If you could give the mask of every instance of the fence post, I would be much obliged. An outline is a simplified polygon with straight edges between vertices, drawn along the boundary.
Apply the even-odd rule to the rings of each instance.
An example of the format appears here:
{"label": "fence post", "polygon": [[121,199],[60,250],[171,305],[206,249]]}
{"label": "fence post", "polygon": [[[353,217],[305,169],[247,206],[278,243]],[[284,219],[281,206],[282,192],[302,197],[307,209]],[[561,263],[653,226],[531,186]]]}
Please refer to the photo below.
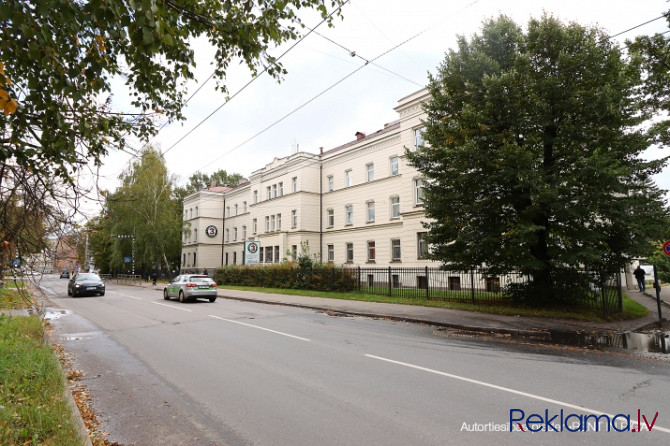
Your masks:
{"label": "fence post", "polygon": [[471,288],[472,304],[475,304],[475,292],[474,275],[474,271],[472,268],[470,273],[471,279]]}
{"label": "fence post", "polygon": [[392,296],[392,273],[391,266],[389,266],[388,269],[388,282],[389,296]]}
{"label": "fence post", "polygon": [[358,279],[357,277],[358,289],[359,293],[361,289],[361,269],[359,265],[357,268]]}
{"label": "fence post", "polygon": [[426,300],[430,300],[430,297],[429,288],[430,290],[429,283],[428,266],[425,266],[426,287]]}
{"label": "fence post", "polygon": [[616,280],[618,299],[618,311],[621,312],[623,311],[623,298],[621,286],[621,277],[620,272],[616,274]]}

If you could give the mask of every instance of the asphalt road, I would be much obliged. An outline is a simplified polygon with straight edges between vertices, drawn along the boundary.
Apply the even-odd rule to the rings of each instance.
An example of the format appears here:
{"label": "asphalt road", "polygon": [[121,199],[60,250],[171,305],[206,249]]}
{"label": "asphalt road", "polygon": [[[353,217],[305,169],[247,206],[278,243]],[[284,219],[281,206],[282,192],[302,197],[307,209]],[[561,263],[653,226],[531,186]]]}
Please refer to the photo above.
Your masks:
{"label": "asphalt road", "polygon": [[[45,278],[41,282],[52,305],[53,334],[75,358],[75,367],[87,373],[84,382],[92,393],[93,405],[103,422],[101,430],[109,432],[109,440],[126,445],[330,445],[561,444],[654,445],[670,443],[670,366],[668,362],[615,353],[440,337],[433,327],[365,318],[339,317],[302,309],[227,300],[181,304],[175,300],[164,301],[159,291],[108,284],[105,297],[67,297],[65,280]],[[638,420],[652,429],[638,432]],[[600,417],[599,432],[593,431],[595,417]],[[615,419],[609,433],[607,419]],[[586,427],[588,432],[567,432]]]}

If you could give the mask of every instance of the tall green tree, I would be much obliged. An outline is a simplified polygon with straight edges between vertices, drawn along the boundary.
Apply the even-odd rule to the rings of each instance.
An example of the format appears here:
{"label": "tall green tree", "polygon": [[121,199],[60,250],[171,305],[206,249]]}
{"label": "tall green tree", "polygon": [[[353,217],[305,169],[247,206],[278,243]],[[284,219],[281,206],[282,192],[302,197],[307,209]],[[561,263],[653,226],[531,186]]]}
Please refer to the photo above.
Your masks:
{"label": "tall green tree", "polygon": [[108,252],[110,268],[118,270],[130,268],[123,262],[123,258],[131,255],[134,248],[136,273],[140,267],[153,268],[175,269],[178,265],[181,248],[182,220],[180,203],[173,195],[173,181],[169,176],[163,157],[157,150],[149,146],[144,151],[139,159],[125,172],[121,175],[122,186],[113,193],[107,195],[105,209],[101,220],[106,227],[102,232],[114,241]]}
{"label": "tall green tree", "polygon": [[[132,135],[145,139],[156,133],[154,117],[159,113],[170,119],[182,119],[186,80],[193,79],[194,59],[193,42],[198,38],[207,39],[216,49],[213,62],[220,89],[226,91],[224,80],[230,65],[238,60],[248,66],[253,74],[264,71],[278,80],[286,73],[280,62],[267,53],[275,46],[298,37],[301,22],[297,14],[300,9],[316,10],[331,24],[330,6],[338,15],[342,0],[102,0],[3,0],[0,4],[0,164],[12,158],[20,166],[44,178],[56,176],[71,181],[72,173],[87,164],[98,165],[109,149],[124,149],[126,136]],[[110,107],[113,79],[125,79],[134,110],[115,110]]]}
{"label": "tall green tree", "polygon": [[407,156],[425,177],[426,215],[431,218],[427,225],[432,258],[462,269],[481,265],[492,274],[517,270],[532,277],[524,296],[536,302],[549,303],[565,298],[561,284],[566,275],[585,266],[604,273],[617,271],[629,257],[647,251],[669,211],[651,177],[660,171],[666,161],[645,161],[639,156],[650,144],[650,136],[639,126],[649,118],[640,93],[641,79],[639,56],[627,59],[602,30],[564,23],[548,16],[530,20],[526,32],[509,18],[501,17],[484,22],[481,34],[459,38],[457,50],[450,50],[429,83],[431,98],[424,106],[427,113],[425,136],[428,145]]}

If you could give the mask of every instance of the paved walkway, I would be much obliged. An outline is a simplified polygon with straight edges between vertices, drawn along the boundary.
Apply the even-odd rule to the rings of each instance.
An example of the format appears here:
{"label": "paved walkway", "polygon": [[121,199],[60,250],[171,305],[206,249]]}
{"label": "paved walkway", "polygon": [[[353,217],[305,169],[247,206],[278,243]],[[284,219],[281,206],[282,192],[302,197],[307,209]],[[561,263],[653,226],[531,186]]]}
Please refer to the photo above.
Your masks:
{"label": "paved walkway", "polygon": [[[219,298],[259,302],[277,305],[284,305],[338,313],[422,323],[468,331],[508,334],[557,342],[572,335],[610,336],[656,326],[659,321],[654,288],[648,288],[645,294],[633,289],[627,292],[628,296],[647,307],[651,311],[648,316],[632,320],[605,322],[589,322],[555,318],[508,316],[449,309],[396,304],[355,301],[317,297],[286,295],[224,289],[218,291]],[[664,302],[661,312],[667,329],[670,316],[670,286],[661,289],[661,297]],[[157,284],[156,289],[162,289],[162,284]],[[142,283],[143,286],[152,286]]]}

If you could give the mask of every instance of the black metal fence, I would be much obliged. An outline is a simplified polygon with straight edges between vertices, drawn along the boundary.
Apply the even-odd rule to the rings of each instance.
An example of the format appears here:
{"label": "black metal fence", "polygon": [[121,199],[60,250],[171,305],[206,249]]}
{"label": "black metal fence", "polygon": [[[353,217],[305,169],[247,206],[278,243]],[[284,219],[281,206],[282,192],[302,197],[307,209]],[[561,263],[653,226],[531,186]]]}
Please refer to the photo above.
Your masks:
{"label": "black metal fence", "polygon": [[[228,267],[217,269],[214,279],[221,284],[335,291],[352,291],[410,299],[460,302],[476,304],[516,304],[514,289],[528,285],[533,280],[529,276],[518,273],[493,275],[482,269],[474,269],[470,271],[449,271],[433,267],[414,268],[396,267],[368,268],[364,267],[344,268],[329,266],[316,266],[312,269],[303,269],[286,265],[256,267]],[[623,302],[620,273],[607,278],[584,269],[577,274],[571,270],[561,278],[559,273],[557,290],[561,302],[590,307],[607,317],[623,310]]]}

